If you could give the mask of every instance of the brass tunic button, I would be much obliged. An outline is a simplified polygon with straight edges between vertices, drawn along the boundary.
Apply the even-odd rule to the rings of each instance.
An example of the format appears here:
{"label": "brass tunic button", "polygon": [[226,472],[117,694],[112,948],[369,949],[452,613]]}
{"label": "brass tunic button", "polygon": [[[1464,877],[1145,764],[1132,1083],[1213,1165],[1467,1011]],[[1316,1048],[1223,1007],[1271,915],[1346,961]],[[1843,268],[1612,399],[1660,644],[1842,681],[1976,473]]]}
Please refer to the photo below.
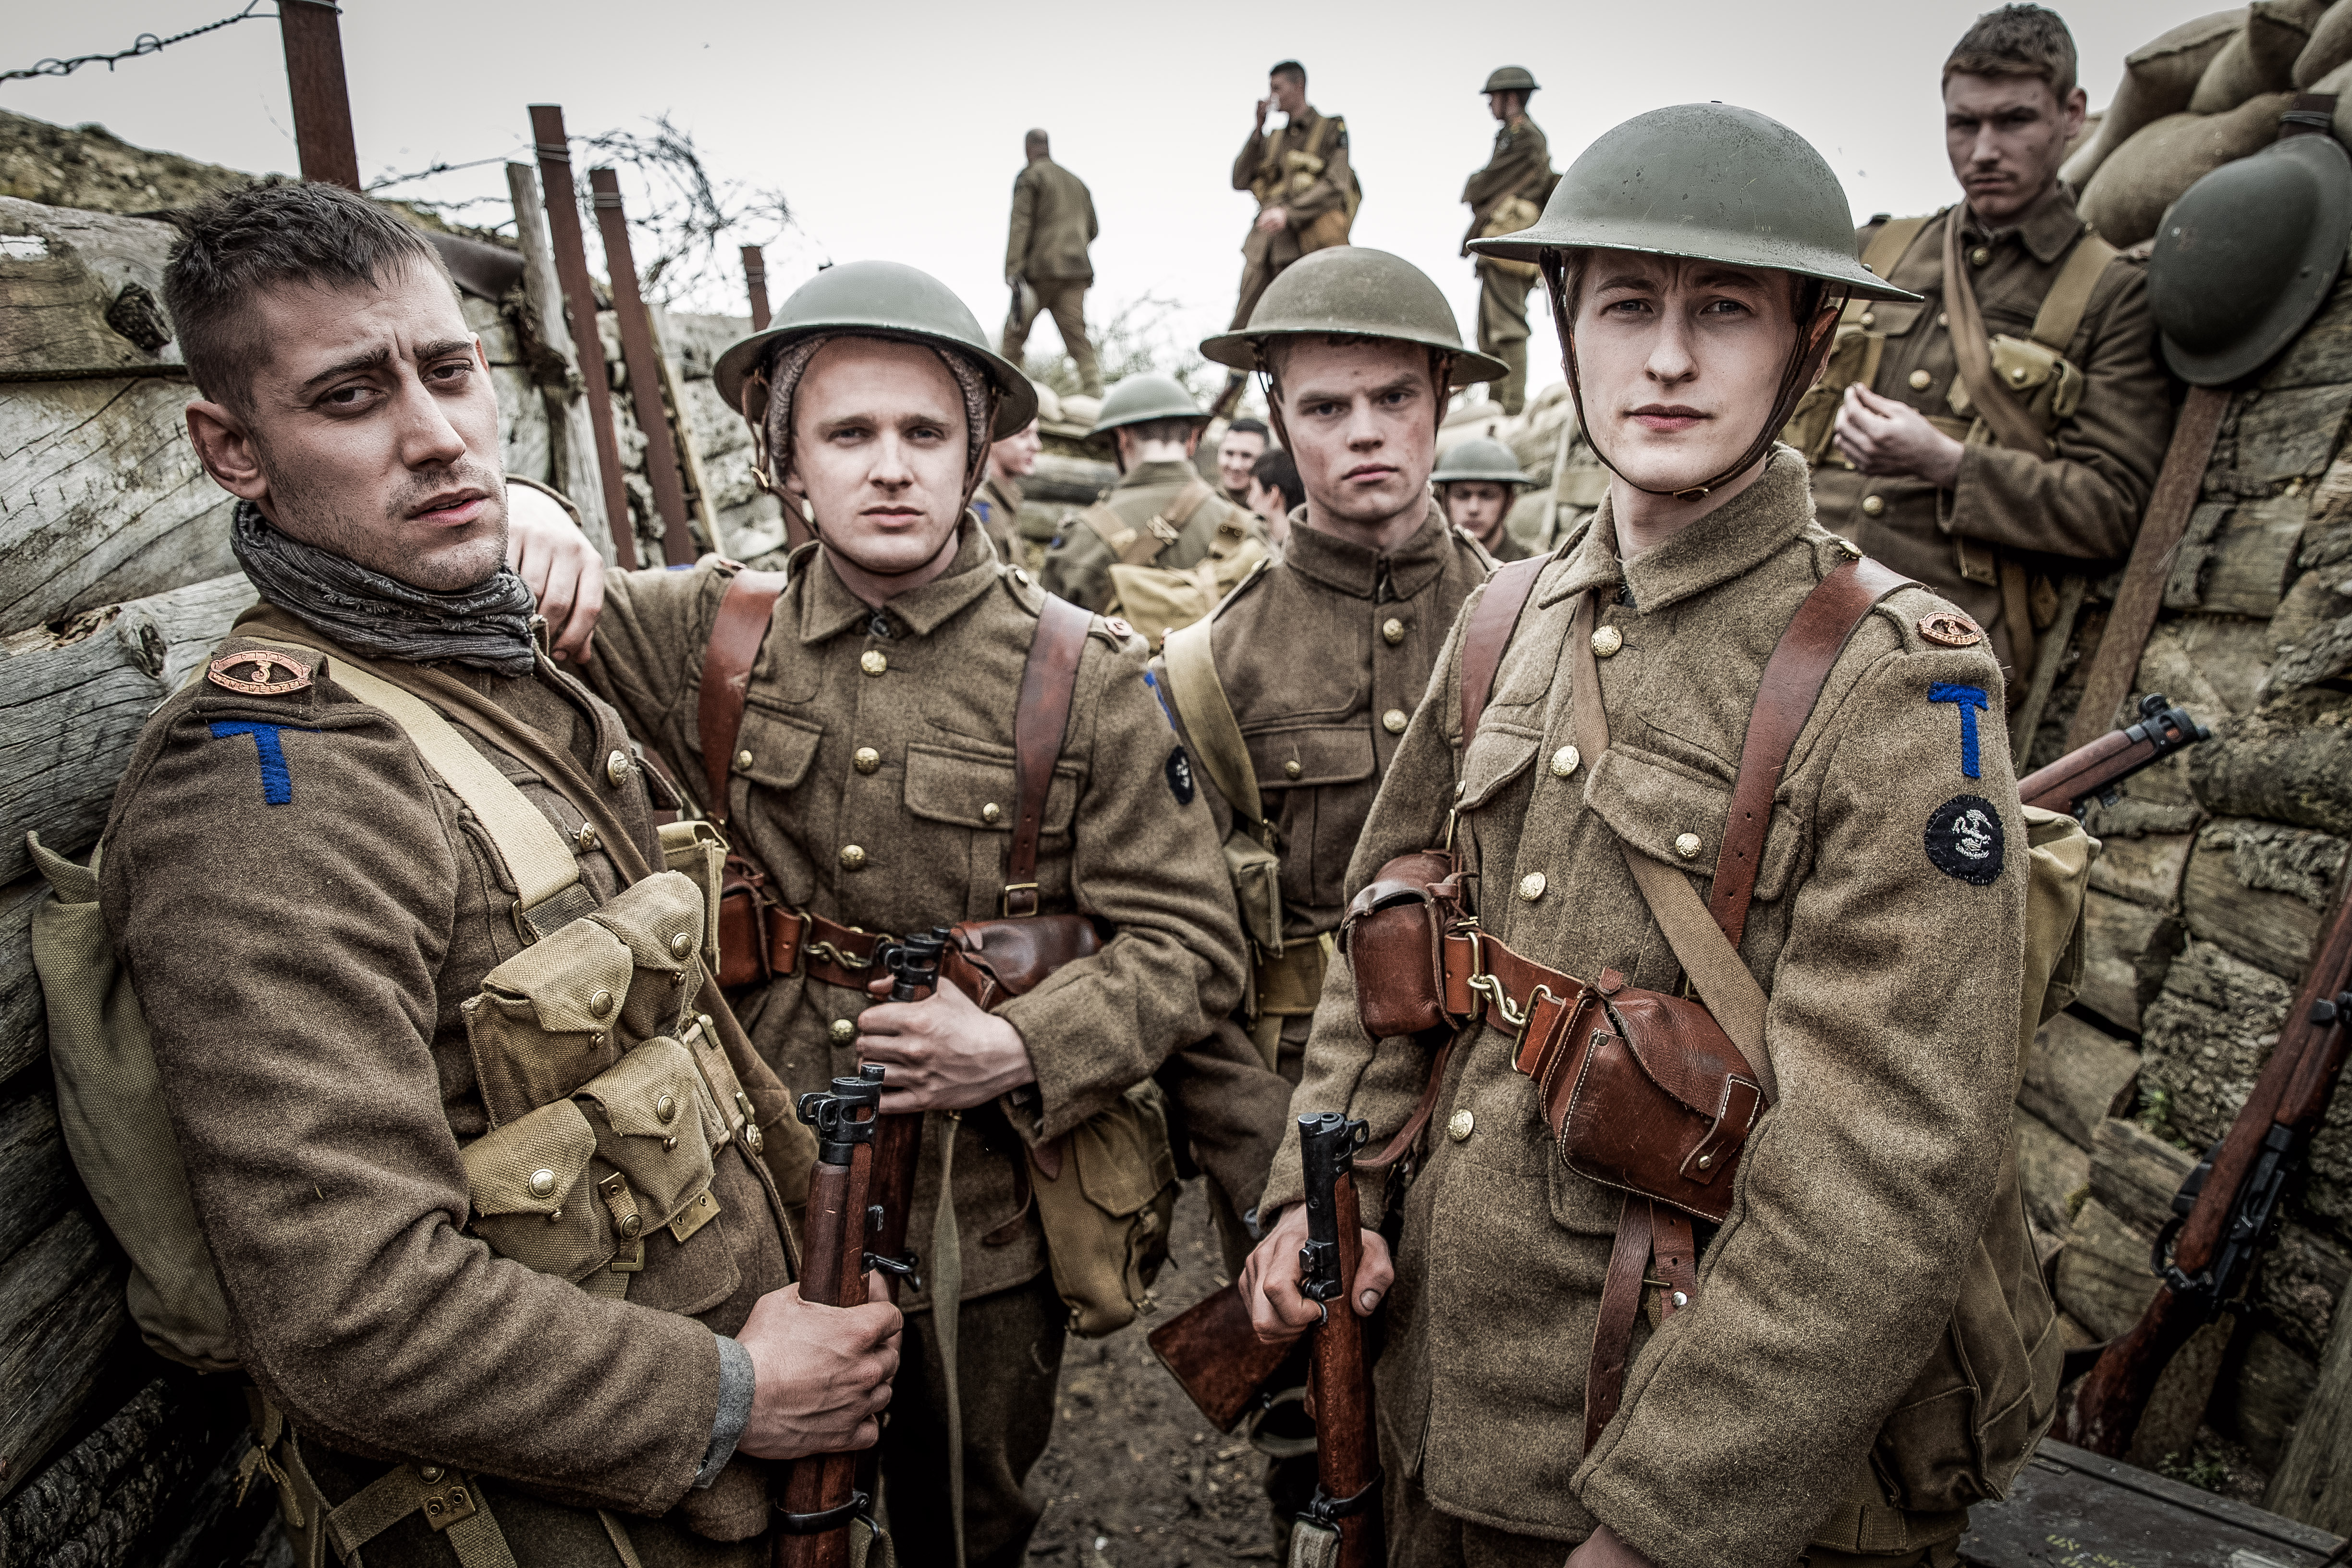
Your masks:
{"label": "brass tunic button", "polygon": [[1677,855],[1685,859],[1695,858],[1700,852],[1703,847],[1702,839],[1696,834],[1686,832],[1677,836],[1673,846]]}
{"label": "brass tunic button", "polygon": [[1933,377],[1927,370],[1923,368],[1913,371],[1908,377],[1908,384],[1915,390],[1926,390],[1932,384]]}
{"label": "brass tunic button", "polygon": [[1972,265],[1979,268],[1988,265],[1992,255],[1989,247],[1979,246],[1973,248],[1969,254],[1969,259]]}
{"label": "brass tunic button", "polygon": [[587,1009],[593,1017],[602,1018],[608,1016],[614,1009],[615,1003],[614,994],[608,989],[597,988],[587,1000]]}
{"label": "brass tunic button", "polygon": [[1406,629],[1402,620],[1391,616],[1381,625],[1381,634],[1385,642],[1391,646],[1399,645],[1404,639]]}
{"label": "brass tunic button", "polygon": [[1860,325],[1865,328],[1874,327],[1876,319],[1874,312],[1865,310],[1858,318]]}
{"label": "brass tunic button", "polygon": [[1559,748],[1553,755],[1550,764],[1551,770],[1556,776],[1565,778],[1573,774],[1580,763],[1580,752],[1573,744]]}
{"label": "brass tunic button", "polygon": [[675,1121],[677,1113],[677,1102],[672,1095],[665,1093],[657,1098],[655,1109],[657,1120],[666,1125]]}
{"label": "brass tunic button", "polygon": [[1283,768],[1286,777],[1295,780],[1302,776],[1304,771],[1302,763],[1296,758],[1285,761]]}
{"label": "brass tunic button", "polygon": [[632,1213],[624,1216],[617,1227],[619,1234],[624,1240],[635,1240],[641,1235],[643,1227],[643,1218],[640,1214]]}
{"label": "brass tunic button", "polygon": [[734,762],[736,768],[740,770],[747,770],[752,766],[755,759],[753,753],[748,750],[740,750],[735,755]]}
{"label": "brass tunic button", "polygon": [[440,1480],[444,1473],[443,1469],[438,1466],[425,1465],[419,1467],[418,1473],[420,1479],[428,1484],[436,1483]]}
{"label": "brass tunic button", "polygon": [[1003,815],[1002,809],[995,802],[983,804],[981,814],[983,822],[992,826],[1001,821]]}
{"label": "brass tunic button", "polygon": [[835,1045],[845,1045],[854,1041],[858,1032],[856,1024],[852,1019],[839,1018],[833,1021],[829,1029],[830,1038]]}
{"label": "brass tunic button", "polygon": [[860,774],[871,775],[879,769],[881,759],[877,750],[868,747],[860,747],[853,752],[853,765]]}
{"label": "brass tunic button", "polygon": [[1861,504],[1863,511],[1867,515],[1874,517],[1881,515],[1885,509],[1885,501],[1882,496],[1873,494],[1865,497]]}
{"label": "brass tunic button", "polygon": [[1606,658],[1612,657],[1620,651],[1623,645],[1622,634],[1615,626],[1602,626],[1591,634],[1591,644],[1593,652],[1598,658]]}
{"label": "brass tunic button", "polygon": [[2013,366],[2009,374],[2014,384],[2023,384],[2029,373],[2024,366]]}
{"label": "brass tunic button", "polygon": [[552,1195],[555,1191],[556,1178],[552,1169],[541,1168],[533,1172],[529,1180],[529,1189],[534,1196],[544,1199]]}
{"label": "brass tunic button", "polygon": [[860,665],[864,672],[870,676],[879,676],[885,673],[889,666],[887,656],[879,650],[869,649],[861,655]]}
{"label": "brass tunic button", "polygon": [[1015,582],[1024,586],[1030,585],[1032,579],[1031,574],[1026,569],[1020,567],[1014,567],[1011,574]]}
{"label": "brass tunic button", "polygon": [[609,782],[615,788],[621,787],[628,779],[632,765],[630,757],[626,752],[617,749],[609,752],[605,765],[605,772]]}
{"label": "brass tunic button", "polygon": [[1541,872],[1531,872],[1520,880],[1517,890],[1520,897],[1525,900],[1532,902],[1538,900],[1543,895],[1548,886],[1546,875]]}
{"label": "brass tunic button", "polygon": [[1385,730],[1391,734],[1402,734],[1409,725],[1409,716],[1401,710],[1391,709],[1383,715],[1381,722]]}
{"label": "brass tunic button", "polygon": [[854,871],[862,868],[866,861],[866,852],[861,846],[850,844],[843,847],[839,853],[839,862],[843,868]]}
{"label": "brass tunic button", "polygon": [[1447,1123],[1447,1133],[1452,1140],[1458,1142],[1466,1141],[1472,1134],[1475,1125],[1475,1119],[1472,1111],[1465,1107],[1454,1111]]}
{"label": "brass tunic button", "polygon": [[1939,312],[1937,321],[1937,325],[1940,328],[1948,328],[1948,313]]}
{"label": "brass tunic button", "polygon": [[575,837],[575,843],[578,850],[583,853],[594,850],[600,842],[593,825],[583,823]]}
{"label": "brass tunic button", "polygon": [[670,952],[674,957],[684,959],[695,947],[695,937],[687,931],[680,931],[674,934],[669,942]]}

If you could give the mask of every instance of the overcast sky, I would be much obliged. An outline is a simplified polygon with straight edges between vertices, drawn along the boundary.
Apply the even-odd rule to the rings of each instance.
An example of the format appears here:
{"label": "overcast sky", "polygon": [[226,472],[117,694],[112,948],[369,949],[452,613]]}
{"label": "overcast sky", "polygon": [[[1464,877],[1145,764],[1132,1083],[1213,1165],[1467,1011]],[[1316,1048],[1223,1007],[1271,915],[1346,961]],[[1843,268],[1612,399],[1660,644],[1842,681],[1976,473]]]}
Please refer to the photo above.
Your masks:
{"label": "overcast sky", "polygon": [[[1530,106],[1561,168],[1595,135],[1639,111],[1672,102],[1722,99],[1784,120],[1820,147],[1845,184],[1855,215],[1932,211],[1956,195],[1941,143],[1938,67],[1981,0],[1819,0],[1801,5],[1695,0],[1668,5],[1219,5],[758,4],[743,1],[342,0],[341,26],[361,164],[366,176],[522,153],[529,102],[562,102],[573,133],[638,129],[662,112],[692,133],[718,177],[782,191],[799,223],[768,247],[772,298],[779,300],[822,261],[886,257],[924,267],[956,288],[992,333],[1003,315],[1003,258],[1010,189],[1028,126],[1049,129],[1056,158],[1091,185],[1101,223],[1089,316],[1146,293],[1179,302],[1170,326],[1189,342],[1227,323],[1254,203],[1228,181],[1271,62],[1295,55],[1308,67],[1310,101],[1347,119],[1365,195],[1354,240],[1405,255],[1445,288],[1469,338],[1476,286],[1457,248],[1466,220],[1461,184],[1487,157],[1495,128],[1477,89],[1496,65],[1525,65],[1544,86]],[[128,141],[248,170],[294,170],[290,114],[277,25],[255,19],[121,65],[0,86],[0,107],[62,123],[100,121]],[[237,0],[12,3],[0,68],[125,47],[142,32],[167,35],[229,14]],[[2093,108],[2110,98],[2126,52],[2207,6],[2089,0],[2065,6]],[[386,194],[503,197],[503,176],[495,163]],[[745,310],[732,290],[691,301],[703,309]],[[486,205],[453,216],[487,224],[507,215]]]}

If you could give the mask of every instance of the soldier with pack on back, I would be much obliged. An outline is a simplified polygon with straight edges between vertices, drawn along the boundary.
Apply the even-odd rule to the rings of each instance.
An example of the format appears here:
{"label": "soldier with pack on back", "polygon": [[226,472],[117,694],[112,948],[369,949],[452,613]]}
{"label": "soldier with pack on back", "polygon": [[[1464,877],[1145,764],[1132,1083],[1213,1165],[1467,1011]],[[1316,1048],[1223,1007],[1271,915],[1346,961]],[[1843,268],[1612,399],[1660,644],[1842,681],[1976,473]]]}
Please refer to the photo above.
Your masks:
{"label": "soldier with pack on back", "polygon": [[1849,535],[1873,556],[1935,588],[1986,628],[2016,703],[2032,680],[2042,633],[2055,625],[2064,580],[2101,574],[2129,552],[2167,445],[2172,416],[2140,264],[2120,256],[2080,218],[2057,170],[2085,114],[2074,43],[2060,16],[2035,5],[2011,5],[1979,17],[1944,63],[1943,88],[1948,151],[1965,201],[1927,218],[1874,218],[1857,237],[1864,264],[1920,300],[1849,303],[1824,379],[1801,404],[1785,437],[1814,467],[1813,489],[1823,524]]}
{"label": "soldier with pack on back", "polygon": [[[490,374],[437,252],[384,209],[331,184],[242,189],[187,214],[164,292],[198,392],[187,425],[208,473],[236,498],[232,542],[263,601],[147,724],[103,836],[95,892],[150,1039],[195,1227],[210,1261],[163,1283],[190,1293],[165,1313],[132,1296],[156,1342],[202,1365],[238,1365],[257,1387],[258,1444],[247,1470],[275,1481],[299,1562],[412,1565],[764,1565],[776,1500],[769,1460],[872,1444],[896,1363],[897,1310],[801,1303],[784,1210],[804,1187],[812,1145],[710,980],[716,863],[695,829],[656,831],[649,777],[614,710],[549,662],[528,588],[506,565],[509,500]],[[144,1166],[155,1182],[176,1162],[167,1147]]]}
{"label": "soldier with pack on back", "polygon": [[[1462,253],[1470,257],[1470,240],[1513,233],[1533,224],[1558,177],[1551,166],[1545,134],[1527,113],[1528,98],[1539,88],[1530,71],[1513,65],[1492,71],[1483,89],[1492,117],[1500,122],[1488,164],[1469,177],[1460,200],[1473,210]],[[1517,416],[1525,405],[1527,375],[1528,299],[1538,275],[1527,263],[1481,254],[1474,261],[1481,289],[1475,342],[1480,352],[1503,360],[1507,371],[1487,392],[1509,416]]]}

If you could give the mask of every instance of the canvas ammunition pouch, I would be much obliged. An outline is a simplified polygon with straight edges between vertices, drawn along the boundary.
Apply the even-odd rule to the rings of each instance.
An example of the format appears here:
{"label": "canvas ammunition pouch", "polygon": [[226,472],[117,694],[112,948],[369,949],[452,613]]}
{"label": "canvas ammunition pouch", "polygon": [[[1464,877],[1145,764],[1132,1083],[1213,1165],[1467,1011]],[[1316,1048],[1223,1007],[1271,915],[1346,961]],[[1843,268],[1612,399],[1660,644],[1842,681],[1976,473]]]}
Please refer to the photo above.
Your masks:
{"label": "canvas ammunition pouch", "polygon": [[[1626,864],[1699,999],[1640,990],[1612,970],[1587,980],[1526,960],[1480,928],[1465,889],[1475,873],[1475,850],[1438,849],[1395,858],[1352,900],[1340,937],[1356,975],[1360,1024],[1374,1039],[1417,1033],[1440,1041],[1419,1106],[1385,1151],[1360,1166],[1408,1163],[1433,1113],[1454,1032],[1481,1023],[1513,1038],[1513,1068],[1533,1079],[1560,1157],[1570,1169],[1626,1194],[1603,1289],[1587,1378],[1585,1444],[1588,1450],[1617,1410],[1646,1284],[1659,1321],[1698,1298],[1695,1219],[1726,1218],[1744,1144],[1778,1094],[1763,1033],[1767,998],[1738,952],[1780,773],[1845,641],[1878,601],[1904,582],[1873,562],[1856,559],[1831,573],[1806,600],[1769,660],[1743,746],[1724,840],[1705,904],[1685,876],[1624,845]],[[1823,1543],[1874,1551],[1918,1521],[2001,1496],[2054,1414],[2062,1343],[2026,1226],[2013,1158],[2004,1164],[1992,1215],[1963,1271],[1962,1295],[1944,1339],[1874,1443],[1871,1468],[1878,1491],[1837,1512]],[[2021,990],[2017,1062],[2041,1023],[2070,999],[2080,971],[2080,917],[2092,846],[2074,819],[2029,810],[2028,949]],[[1507,643],[1544,561],[1507,564],[1491,578],[1464,637],[1462,707],[1465,752]],[[1590,642],[1594,609],[1588,595],[1567,635],[1576,739],[1588,762],[1610,744]]]}
{"label": "canvas ammunition pouch", "polygon": [[[1309,131],[1304,148],[1278,152],[1279,133],[1266,133],[1263,138],[1260,169],[1251,186],[1262,208],[1304,195],[1322,178],[1329,162],[1322,153],[1334,128],[1344,134],[1344,118],[1322,116]],[[1354,216],[1360,206],[1361,188],[1350,167],[1349,187],[1343,195],[1342,204],[1311,219],[1297,232],[1302,254],[1349,243]]]}
{"label": "canvas ammunition pouch", "polygon": [[[1533,201],[1518,195],[1506,195],[1497,204],[1479,231],[1479,237],[1491,238],[1517,233],[1533,226],[1541,216],[1541,208]],[[1531,283],[1541,273],[1538,263],[1482,255],[1477,256],[1476,269],[1492,273],[1499,278]]]}

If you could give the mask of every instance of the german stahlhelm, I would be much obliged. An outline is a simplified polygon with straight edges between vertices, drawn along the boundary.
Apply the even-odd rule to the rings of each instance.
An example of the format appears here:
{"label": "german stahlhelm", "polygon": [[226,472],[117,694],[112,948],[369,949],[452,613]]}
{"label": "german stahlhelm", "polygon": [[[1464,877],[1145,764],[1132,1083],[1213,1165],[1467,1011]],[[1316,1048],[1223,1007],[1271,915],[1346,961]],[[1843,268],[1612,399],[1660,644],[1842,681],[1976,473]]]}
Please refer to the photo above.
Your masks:
{"label": "german stahlhelm", "polygon": [[1535,481],[1521,469],[1517,460],[1508,447],[1493,439],[1480,437],[1459,442],[1446,455],[1431,476],[1431,482],[1438,485],[1466,481],[1487,481],[1513,487],[1528,487]]}
{"label": "german stahlhelm", "polygon": [[1261,350],[1273,340],[1288,337],[1362,337],[1417,343],[1453,355],[1450,386],[1501,382],[1509,370],[1501,361],[1465,349],[1451,306],[1439,288],[1412,264],[1391,253],[1360,246],[1338,246],[1312,252],[1285,269],[1264,291],[1245,328],[1209,338],[1200,347],[1208,359],[1241,371],[1270,370]]}
{"label": "german stahlhelm", "polygon": [[1098,416],[1087,436],[1103,436],[1120,426],[1172,419],[1205,423],[1210,417],[1187,389],[1171,376],[1157,374],[1140,374],[1126,377],[1112,385],[1102,402]]}

